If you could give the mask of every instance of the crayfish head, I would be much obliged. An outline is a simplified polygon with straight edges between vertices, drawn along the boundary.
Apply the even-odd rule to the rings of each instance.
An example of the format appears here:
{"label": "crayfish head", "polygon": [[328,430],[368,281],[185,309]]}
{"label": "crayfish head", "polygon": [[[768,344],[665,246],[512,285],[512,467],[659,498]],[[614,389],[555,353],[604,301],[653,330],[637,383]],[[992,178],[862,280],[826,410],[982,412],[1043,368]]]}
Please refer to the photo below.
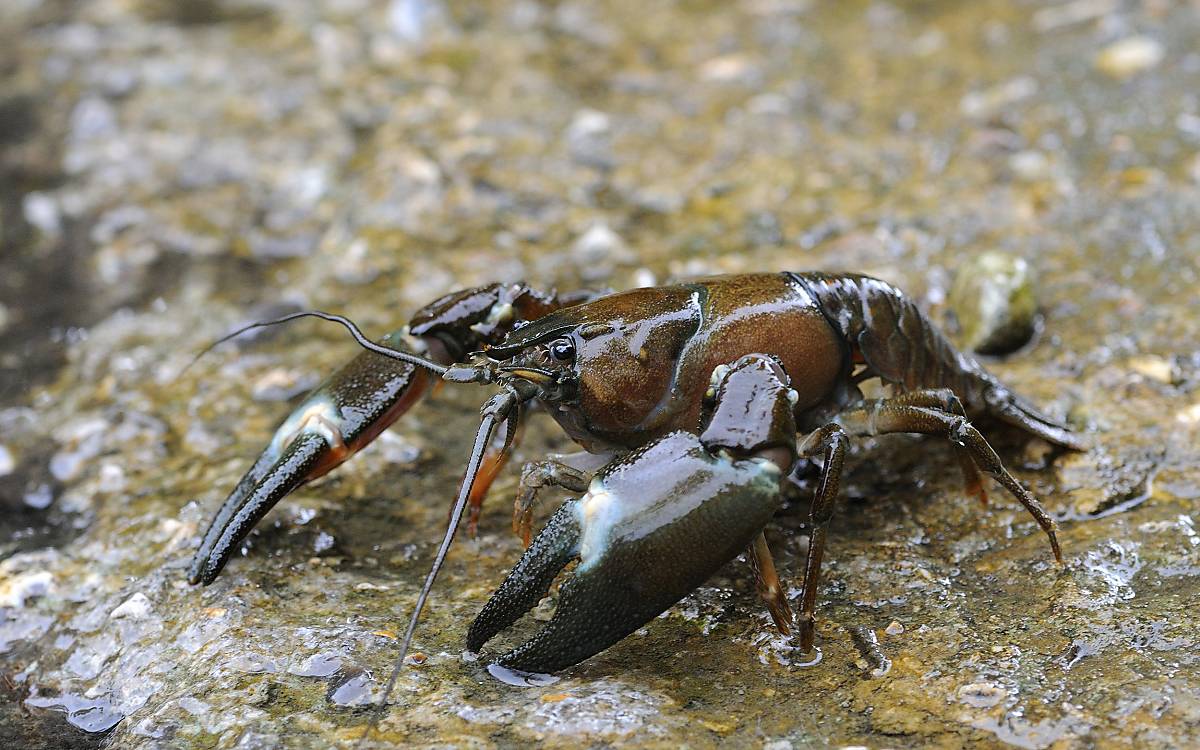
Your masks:
{"label": "crayfish head", "polygon": [[655,289],[636,289],[565,308],[519,328],[488,352],[489,356],[510,359],[513,367],[527,369],[531,378],[542,378],[551,373],[560,386],[546,401],[557,405],[551,412],[572,438],[584,445],[636,446],[645,442],[647,435],[663,433],[676,421],[674,411],[687,402],[677,380],[681,358],[698,329],[702,317],[697,292],[684,286]]}
{"label": "crayfish head", "polygon": [[506,284],[495,283],[449,293],[420,309],[411,319],[407,328],[408,333],[427,343],[434,342],[446,351],[446,361],[458,361],[469,353],[500,342],[523,321],[545,315],[554,305],[553,298],[534,291],[523,283]]}

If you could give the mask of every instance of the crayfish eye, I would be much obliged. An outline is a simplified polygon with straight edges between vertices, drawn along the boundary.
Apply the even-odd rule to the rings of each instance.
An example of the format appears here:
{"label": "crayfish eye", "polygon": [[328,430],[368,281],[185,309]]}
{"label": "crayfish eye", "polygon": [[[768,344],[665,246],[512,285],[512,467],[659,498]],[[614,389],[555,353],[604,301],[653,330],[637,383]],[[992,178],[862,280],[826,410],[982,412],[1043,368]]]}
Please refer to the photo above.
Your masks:
{"label": "crayfish eye", "polygon": [[548,348],[549,353],[554,360],[561,363],[573,362],[576,353],[574,342],[569,338],[564,337],[551,342]]}

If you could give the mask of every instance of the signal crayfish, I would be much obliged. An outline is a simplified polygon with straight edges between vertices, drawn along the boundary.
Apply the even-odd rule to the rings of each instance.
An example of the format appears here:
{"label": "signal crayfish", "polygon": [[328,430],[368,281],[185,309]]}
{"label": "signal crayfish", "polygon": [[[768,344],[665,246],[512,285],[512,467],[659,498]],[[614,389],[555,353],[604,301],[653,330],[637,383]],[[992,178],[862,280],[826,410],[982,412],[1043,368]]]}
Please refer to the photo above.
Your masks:
{"label": "signal crayfish", "polygon": [[[487,402],[449,525],[404,637],[404,650],[467,505],[473,522],[487,488],[512,451],[518,422],[531,404],[542,406],[586,453],[525,465],[514,511],[514,527],[525,538],[526,551],[469,627],[465,645],[474,652],[533,608],[570,563],[554,615],[531,639],[496,658],[504,668],[548,673],[577,664],[616,643],[677,602],[747,549],[765,603],[781,632],[796,630],[802,651],[814,649],[814,611],[821,564],[848,443],[853,437],[912,432],[939,436],[953,443],[968,491],[986,501],[980,471],[989,475],[1024,506],[1048,537],[1054,557],[1062,562],[1055,524],[1036,499],[1010,474],[970,417],[991,417],[1062,448],[1083,450],[1082,437],[1011,392],[972,357],[956,350],[911,300],[890,284],[866,276],[811,273],[730,275],[603,295],[542,293],[522,283],[489,285],[446,295],[420,310],[406,327],[373,344],[347,319],[325,313],[298,313],[262,326],[310,314],[348,327],[365,351],[324,382],[295,410],[213,518],[190,567],[191,583],[212,583],[256,523],[286,494],[342,463],[398,418],[437,380],[497,386],[501,390]],[[799,483],[800,467],[820,458],[820,471],[810,511],[811,538],[802,574],[800,612],[794,617],[778,580],[763,530]],[[574,493],[531,540],[532,509],[537,491],[551,485]],[[874,377],[891,388],[890,398],[865,399],[859,385]]]}

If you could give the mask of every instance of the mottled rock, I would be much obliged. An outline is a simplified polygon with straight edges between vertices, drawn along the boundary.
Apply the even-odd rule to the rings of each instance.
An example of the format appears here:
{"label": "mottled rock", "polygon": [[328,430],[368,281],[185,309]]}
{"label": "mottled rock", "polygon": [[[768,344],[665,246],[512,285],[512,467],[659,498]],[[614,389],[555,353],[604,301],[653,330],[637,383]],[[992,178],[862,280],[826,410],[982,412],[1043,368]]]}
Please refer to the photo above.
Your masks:
{"label": "mottled rock", "polygon": [[964,348],[984,354],[1007,354],[1019,349],[1031,340],[1036,331],[1038,311],[1036,288],[1033,271],[1023,258],[1003,253],[987,252],[976,256],[959,268],[948,298],[948,302],[960,332],[958,339]]}

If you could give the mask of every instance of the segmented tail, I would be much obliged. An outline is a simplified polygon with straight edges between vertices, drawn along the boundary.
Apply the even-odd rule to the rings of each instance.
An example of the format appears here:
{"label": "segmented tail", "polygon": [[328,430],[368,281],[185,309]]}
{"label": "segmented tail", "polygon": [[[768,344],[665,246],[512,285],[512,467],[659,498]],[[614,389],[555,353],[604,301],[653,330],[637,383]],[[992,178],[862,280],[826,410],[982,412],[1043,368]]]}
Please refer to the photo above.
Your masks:
{"label": "segmented tail", "polygon": [[1046,415],[1003,385],[973,357],[958,350],[907,295],[888,283],[871,277],[854,274],[792,273],[792,278],[812,294],[826,317],[852,347],[857,360],[866,366],[868,374],[907,391],[930,388],[948,388],[956,394],[970,413],[989,415],[1057,445],[1076,450],[1085,450],[1086,443],[1064,423]]}

